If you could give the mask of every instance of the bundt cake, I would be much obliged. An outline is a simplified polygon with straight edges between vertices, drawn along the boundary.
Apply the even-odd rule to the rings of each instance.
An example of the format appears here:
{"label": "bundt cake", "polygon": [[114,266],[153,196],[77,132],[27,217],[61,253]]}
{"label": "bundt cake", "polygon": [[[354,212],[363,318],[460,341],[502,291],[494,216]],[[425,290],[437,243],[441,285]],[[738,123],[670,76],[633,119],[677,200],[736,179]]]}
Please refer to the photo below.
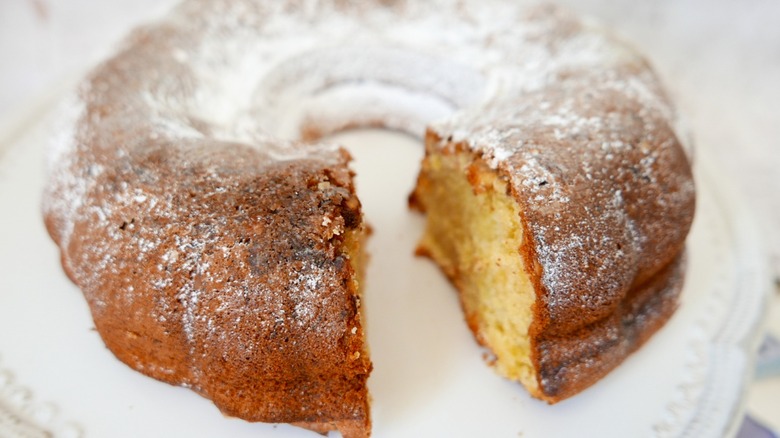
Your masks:
{"label": "bundt cake", "polygon": [[663,324],[675,308],[683,277],[683,247],[694,209],[694,190],[689,163],[673,131],[674,111],[647,62],[601,30],[549,5],[524,12],[511,1],[187,0],[160,21],[133,31],[114,55],[91,72],[68,105],[50,155],[50,179],[44,194],[44,220],[59,248],[65,272],[84,293],[98,331],[110,350],[130,367],[162,381],[188,387],[212,400],[225,414],[253,421],[293,423],[322,433],[338,429],[346,438],[370,435],[369,397],[365,385],[371,369],[361,313],[362,244],[367,232],[345,150],[319,141],[322,137],[352,127],[379,126],[425,136],[426,155],[410,204],[427,214],[427,227],[418,251],[433,258],[458,289],[469,327],[492,354],[498,372],[523,383],[533,395],[552,403],[579,392],[613,368]]}

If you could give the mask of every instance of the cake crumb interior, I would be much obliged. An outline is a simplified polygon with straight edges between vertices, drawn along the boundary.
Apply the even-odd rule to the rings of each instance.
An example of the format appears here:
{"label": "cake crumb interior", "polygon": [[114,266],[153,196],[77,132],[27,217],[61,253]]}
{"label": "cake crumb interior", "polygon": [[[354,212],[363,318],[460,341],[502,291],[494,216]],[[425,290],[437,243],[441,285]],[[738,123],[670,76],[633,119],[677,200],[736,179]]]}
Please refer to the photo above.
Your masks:
{"label": "cake crumb interior", "polygon": [[453,151],[460,148],[429,148],[413,199],[427,215],[426,228],[417,251],[432,258],[440,267],[458,289],[466,320],[478,341],[493,353],[492,361],[500,374],[510,379],[519,381],[532,393],[538,393],[538,385],[531,358],[528,330],[533,318],[532,310],[535,299],[535,293],[520,252],[523,236],[518,203],[507,193],[507,183],[482,161],[469,152]]}

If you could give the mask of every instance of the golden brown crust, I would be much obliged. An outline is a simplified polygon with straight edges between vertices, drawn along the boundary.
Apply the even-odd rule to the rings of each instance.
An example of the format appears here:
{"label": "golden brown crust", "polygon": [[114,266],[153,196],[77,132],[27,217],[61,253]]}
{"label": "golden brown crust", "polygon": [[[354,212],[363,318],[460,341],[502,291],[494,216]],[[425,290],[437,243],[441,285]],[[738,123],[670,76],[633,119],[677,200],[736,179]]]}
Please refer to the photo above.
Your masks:
{"label": "golden brown crust", "polygon": [[602,320],[565,335],[553,335],[539,334],[533,337],[533,360],[537,369],[540,392],[534,395],[550,403],[556,403],[582,391],[596,382],[625,360],[628,355],[636,350],[667,322],[678,306],[678,299],[684,283],[685,257],[680,255],[649,282],[632,289],[616,311]]}
{"label": "golden brown crust", "polygon": [[[589,115],[613,120],[627,149],[611,152],[609,159],[589,155],[587,143],[602,142],[603,132],[585,132],[580,144],[567,143],[563,155],[555,150],[561,146],[550,130],[537,126],[526,131],[526,141],[536,145],[546,145],[536,158],[555,169],[547,176],[557,179],[558,188],[567,202],[540,207],[536,201],[542,188],[532,191],[513,186],[511,192],[521,206],[521,220],[527,240],[521,251],[537,290],[536,315],[530,330],[540,390],[538,397],[553,403],[574,395],[596,382],[635,350],[672,315],[683,283],[684,260],[681,256],[694,213],[695,203],[690,165],[669,124],[660,114],[642,108],[640,102],[609,93],[600,94],[595,84],[581,110]],[[575,266],[562,266],[557,255],[550,257],[550,248],[569,248],[572,241],[583,245],[575,251]],[[597,170],[586,180],[587,171],[581,164],[587,159]],[[545,270],[554,269],[558,278],[545,280]],[[546,100],[555,108],[556,96],[547,96]],[[548,253],[547,262],[540,259],[540,252]]]}

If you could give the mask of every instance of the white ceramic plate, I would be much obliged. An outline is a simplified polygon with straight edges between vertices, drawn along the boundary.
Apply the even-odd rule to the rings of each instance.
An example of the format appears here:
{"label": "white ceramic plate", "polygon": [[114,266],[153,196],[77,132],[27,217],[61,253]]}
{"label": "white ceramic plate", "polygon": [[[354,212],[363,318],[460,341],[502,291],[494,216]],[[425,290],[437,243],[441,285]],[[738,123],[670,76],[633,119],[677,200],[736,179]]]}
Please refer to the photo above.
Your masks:
{"label": "white ceramic plate", "polygon": [[[750,375],[757,337],[769,286],[754,227],[743,207],[711,168],[699,161],[697,171],[699,200],[697,217],[689,243],[690,265],[681,307],[672,319],[648,344],[598,384],[573,398],[552,407],[530,398],[519,385],[499,378],[482,360],[482,353],[464,324],[454,291],[429,261],[411,255],[423,221],[406,207],[406,197],[414,182],[422,146],[400,134],[359,132],[337,137],[353,146],[359,188],[367,215],[375,231],[369,243],[371,258],[367,276],[366,304],[371,350],[375,368],[369,383],[373,398],[374,437],[521,437],[599,436],[604,437],[714,437],[732,434],[741,415],[745,384]],[[130,370],[111,355],[99,339],[79,290],[67,280],[60,267],[58,252],[44,230],[39,207],[46,137],[45,120],[12,143],[0,147],[0,357],[0,437],[64,436],[103,437],[314,437],[312,433],[285,425],[252,424],[223,417],[209,401],[190,391],[160,383]]]}

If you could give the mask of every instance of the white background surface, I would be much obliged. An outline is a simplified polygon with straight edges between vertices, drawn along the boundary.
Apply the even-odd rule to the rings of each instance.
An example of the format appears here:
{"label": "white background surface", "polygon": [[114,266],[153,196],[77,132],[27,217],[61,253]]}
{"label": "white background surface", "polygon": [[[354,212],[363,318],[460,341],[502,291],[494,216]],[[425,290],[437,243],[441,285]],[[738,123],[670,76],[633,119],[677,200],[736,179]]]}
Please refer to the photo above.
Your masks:
{"label": "white background surface", "polygon": [[[564,2],[611,25],[648,55],[687,116],[695,138],[697,154],[710,154],[731,180],[735,181],[765,227],[767,245],[773,253],[775,266],[779,265],[777,256],[780,252],[780,180],[777,170],[780,166],[780,2],[770,0],[726,1],[703,1],[614,2],[595,0],[576,2]],[[51,90],[71,81],[109,50],[111,43],[123,35],[131,24],[158,15],[170,1],[134,0],[91,1],[85,0],[1,0],[0,5],[0,139],[11,140],[30,126],[29,115],[38,113],[50,103]],[[780,429],[780,378],[754,385],[749,407],[758,417]],[[780,333],[780,313],[775,299],[769,326]]]}

